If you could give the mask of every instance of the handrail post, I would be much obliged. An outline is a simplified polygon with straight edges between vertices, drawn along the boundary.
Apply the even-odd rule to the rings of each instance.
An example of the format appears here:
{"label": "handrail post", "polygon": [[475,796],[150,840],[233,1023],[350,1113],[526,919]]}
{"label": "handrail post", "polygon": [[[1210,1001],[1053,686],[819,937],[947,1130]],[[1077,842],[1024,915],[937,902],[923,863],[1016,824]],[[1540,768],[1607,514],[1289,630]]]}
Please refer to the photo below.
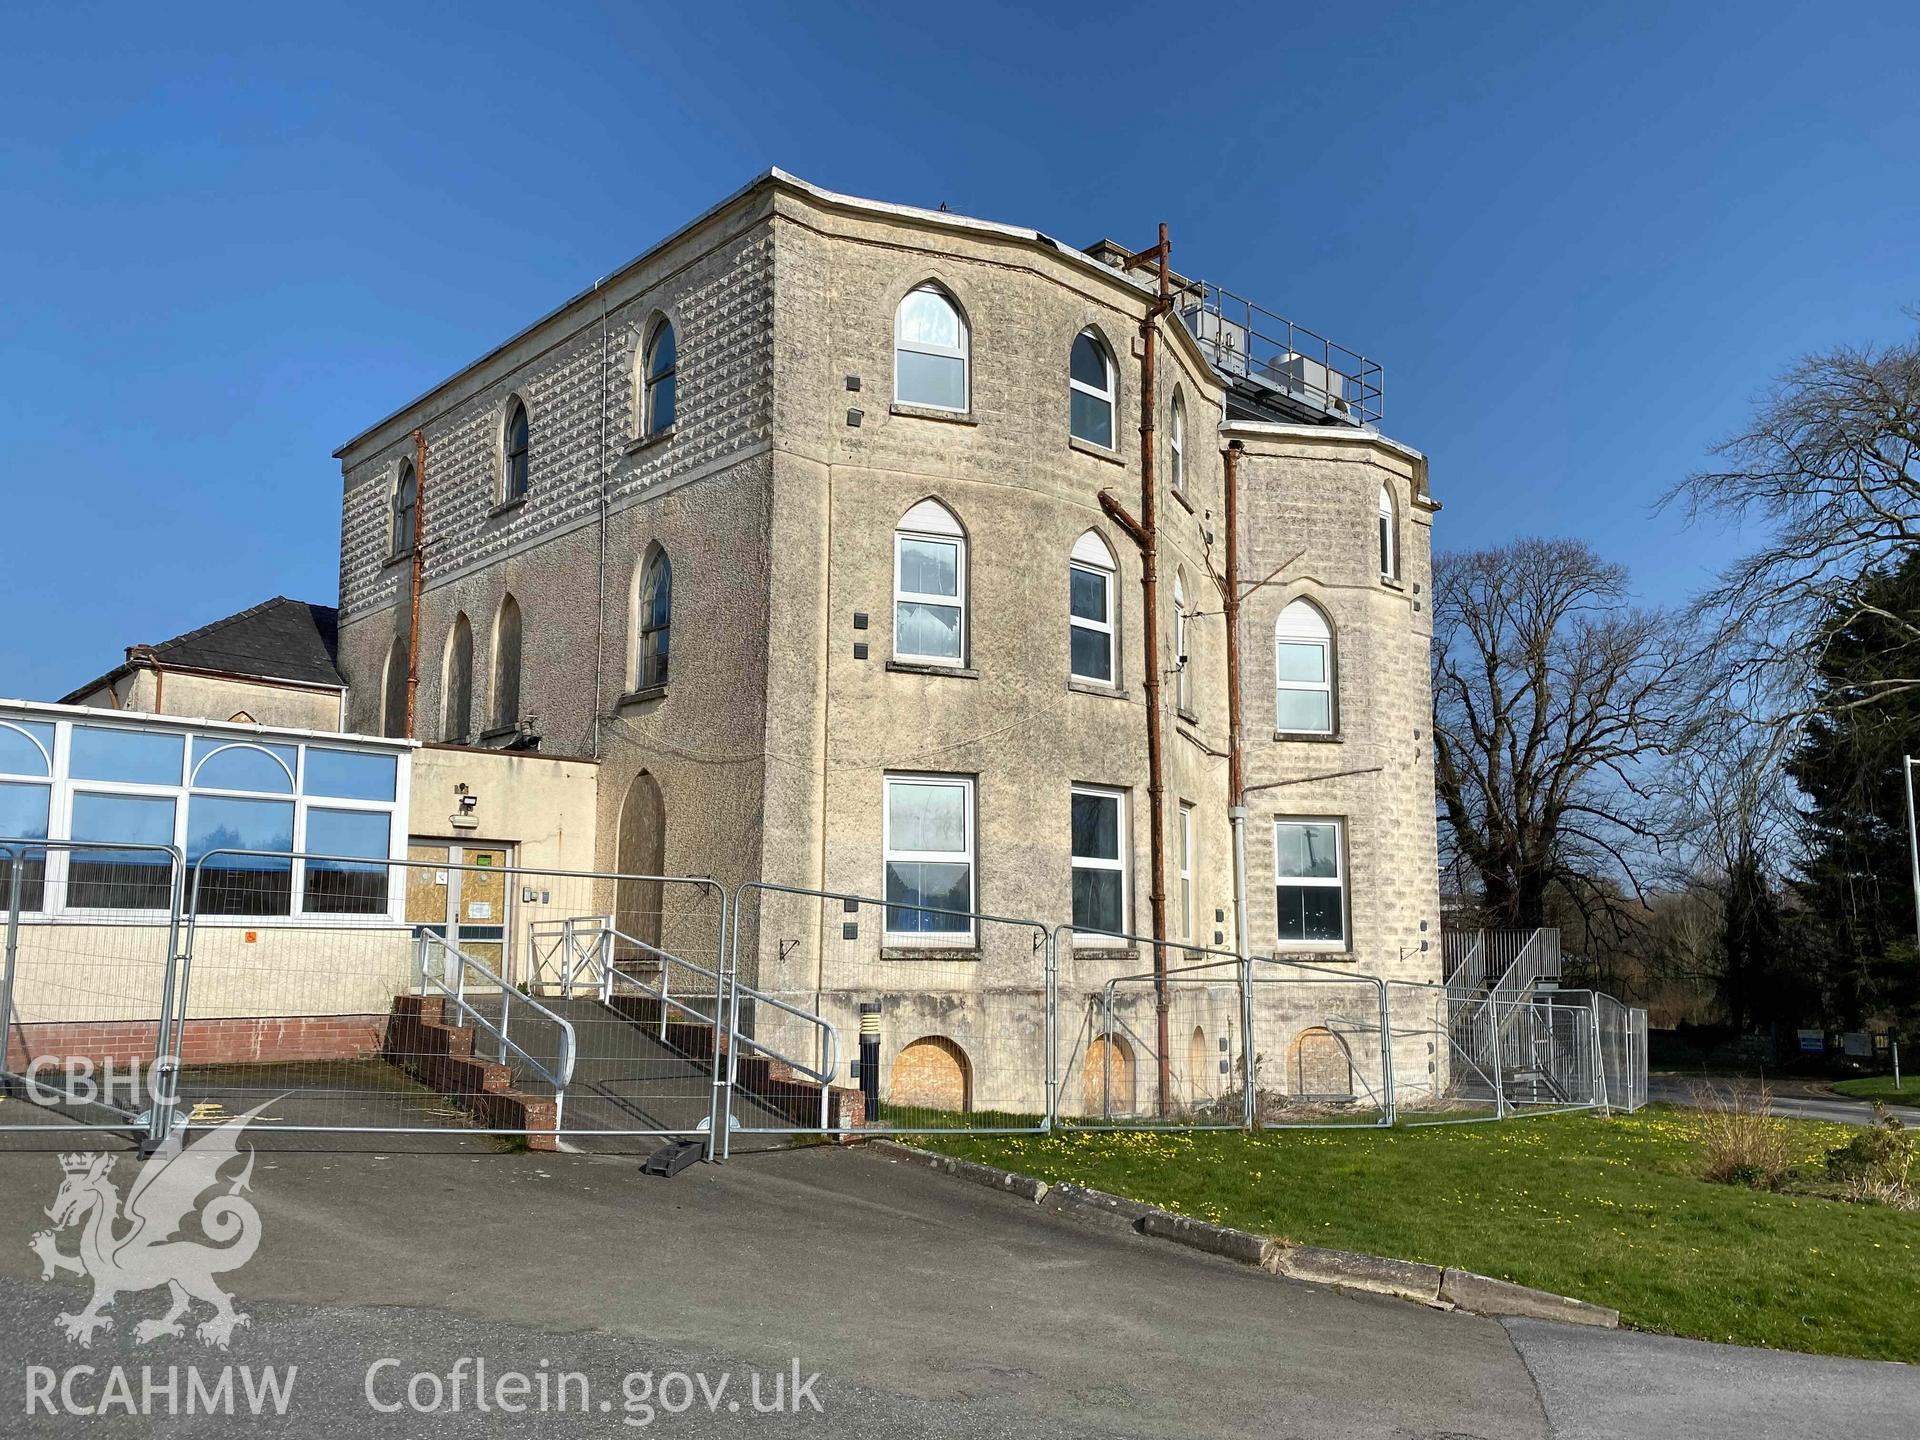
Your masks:
{"label": "handrail post", "polygon": [[508,1050],[508,1032],[510,1024],[510,1004],[513,991],[511,986],[503,975],[499,977],[501,993],[501,1016],[498,1052],[498,1063],[506,1066]]}

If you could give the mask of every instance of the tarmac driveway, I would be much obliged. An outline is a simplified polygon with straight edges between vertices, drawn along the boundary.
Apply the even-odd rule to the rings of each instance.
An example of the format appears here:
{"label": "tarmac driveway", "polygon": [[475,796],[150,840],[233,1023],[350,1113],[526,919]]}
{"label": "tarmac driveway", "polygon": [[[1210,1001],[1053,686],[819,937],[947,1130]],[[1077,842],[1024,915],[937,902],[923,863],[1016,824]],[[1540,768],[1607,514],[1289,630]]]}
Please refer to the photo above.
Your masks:
{"label": "tarmac driveway", "polygon": [[[1671,1434],[1911,1436],[1920,1425],[1920,1386],[1910,1368],[1789,1359],[1635,1336],[1514,1325],[1283,1281],[1097,1223],[1076,1220],[873,1153],[815,1148],[760,1154],[662,1181],[639,1177],[632,1159],[590,1156],[261,1152],[252,1181],[263,1233],[256,1257],[227,1281],[251,1319],[224,1355],[186,1339],[136,1344],[132,1325],[165,1309],[163,1291],[122,1297],[119,1324],[84,1351],[59,1336],[54,1317],[86,1298],[75,1276],[44,1282],[28,1244],[62,1176],[52,1153],[0,1153],[0,1407],[15,1434],[319,1435],[776,1434],[907,1436],[1576,1436],[1627,1433],[1635,1396],[1659,1395],[1658,1418]],[[46,1401],[47,1379],[82,1364],[139,1370],[192,1365],[209,1375],[225,1365],[301,1367],[285,1418],[124,1418],[93,1376]],[[585,1414],[474,1409],[471,1359],[461,1410],[447,1400],[463,1356],[532,1378],[566,1368],[592,1382]],[[773,1376],[818,1376],[799,1414],[757,1414],[743,1399],[755,1370],[768,1397]],[[704,1384],[678,1414],[663,1376],[698,1371]],[[1756,1375],[1774,1377],[1762,1423],[1748,1407]],[[1608,1377],[1630,1377],[1625,1409],[1608,1400]],[[708,1400],[722,1372],[734,1388]]]}

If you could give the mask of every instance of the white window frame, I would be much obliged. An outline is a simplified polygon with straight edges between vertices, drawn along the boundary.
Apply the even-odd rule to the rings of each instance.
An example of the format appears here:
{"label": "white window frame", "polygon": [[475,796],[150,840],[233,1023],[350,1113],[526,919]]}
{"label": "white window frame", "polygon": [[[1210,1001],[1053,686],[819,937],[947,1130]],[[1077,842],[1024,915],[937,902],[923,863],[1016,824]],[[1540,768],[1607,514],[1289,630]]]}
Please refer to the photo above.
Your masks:
{"label": "white window frame", "polygon": [[1178,874],[1181,910],[1182,938],[1190,942],[1195,938],[1195,915],[1193,885],[1193,804],[1182,801],[1178,807]]}
{"label": "white window frame", "polygon": [[[351,736],[326,737],[204,722],[180,725],[156,723],[111,724],[90,718],[75,720],[28,712],[0,716],[5,722],[51,721],[55,728],[50,777],[6,776],[10,778],[49,785],[49,841],[71,842],[73,801],[76,794],[171,799],[174,803],[172,844],[187,852],[193,798],[265,800],[293,806],[293,852],[305,854],[307,820],[310,809],[380,813],[388,816],[389,862],[407,858],[411,773],[409,750],[400,747],[355,745]],[[72,775],[72,739],[75,727],[124,730],[181,737],[182,763],[178,775],[162,783],[79,778]],[[253,929],[402,924],[405,911],[404,870],[388,870],[388,909],[383,912],[305,912],[306,862],[292,859],[288,914],[201,914],[198,925]],[[325,796],[307,793],[307,755],[313,749],[390,756],[395,760],[395,798],[388,801]],[[195,784],[199,768],[224,749],[263,749],[281,766],[286,762],[269,748],[276,746],[296,752],[290,791],[252,791]],[[69,904],[67,892],[72,849],[58,848],[47,851],[41,910],[30,913],[37,923],[75,920],[140,925],[171,923],[167,908],[109,909]],[[197,763],[192,756],[196,740],[214,745]],[[192,866],[184,877],[191,902]],[[89,842],[110,850],[112,841]]]}
{"label": "white window frame", "polygon": [[[1297,598],[1283,608],[1276,622],[1274,639],[1275,693],[1275,731],[1282,735],[1331,735],[1337,733],[1339,720],[1336,690],[1336,635],[1331,619],[1313,603],[1302,598]],[[1327,698],[1327,723],[1325,729],[1301,729],[1280,724],[1279,697],[1282,692],[1324,693]],[[1289,681],[1281,679],[1280,648],[1288,644],[1303,646],[1312,645],[1321,648],[1323,680],[1319,682]],[[1286,618],[1297,606],[1315,617],[1324,630],[1324,634],[1312,633],[1303,628],[1287,628]]]}
{"label": "white window frame", "polygon": [[[956,517],[937,501],[925,500],[910,509],[893,531],[893,659],[910,664],[965,669],[970,645],[969,587],[967,538]],[[953,657],[921,654],[903,650],[900,610],[903,603],[929,604],[959,610],[959,654]],[[918,540],[956,546],[956,594],[952,596],[905,590],[902,581],[902,540]]]}
{"label": "white window frame", "polygon": [[[1091,530],[1083,533],[1071,552],[1069,570],[1069,678],[1086,684],[1119,688],[1120,682],[1116,605],[1116,563],[1109,548],[1097,533]],[[1106,621],[1098,622],[1074,615],[1071,602],[1071,578],[1074,570],[1101,577],[1104,589]],[[1073,668],[1071,633],[1076,628],[1104,636],[1108,662],[1106,678],[1082,674]]]}
{"label": "white window frame", "polygon": [[[1104,401],[1108,409],[1110,442],[1103,446],[1100,442],[1073,433],[1070,405],[1069,422],[1070,436],[1084,444],[1117,452],[1119,439],[1117,411],[1117,372],[1113,353],[1101,335],[1091,326],[1076,333],[1069,352],[1069,378],[1070,392],[1076,391]],[[1106,385],[1104,390],[1093,388],[1072,375],[1072,349],[1082,337],[1090,338],[1101,355],[1105,367]]]}
{"label": "white window frame", "polygon": [[[883,775],[882,813],[883,835],[880,894],[882,901],[883,940],[886,945],[938,949],[970,949],[976,944],[976,931],[972,913],[978,910],[977,837],[975,823],[975,782],[972,776],[927,772],[902,772]],[[892,906],[886,903],[886,866],[892,862],[958,864],[963,858],[968,872],[968,920],[966,930],[945,933],[901,932],[886,929],[886,917]],[[891,818],[892,792],[897,787],[959,788],[963,791],[965,848],[963,856],[947,851],[895,851],[892,841]]]}
{"label": "white window frame", "polygon": [[1128,819],[1127,793],[1124,789],[1084,784],[1072,784],[1069,796],[1086,795],[1114,800],[1116,807],[1116,833],[1118,856],[1112,861],[1097,857],[1082,857],[1072,852],[1071,813],[1069,809],[1069,850],[1071,871],[1084,869],[1118,873],[1120,877],[1120,931],[1072,929],[1072,942],[1076,947],[1107,948],[1126,943],[1125,935],[1130,913],[1130,888],[1128,874],[1130,849]]}
{"label": "white window frame", "polygon": [[[1274,936],[1276,945],[1285,948],[1344,953],[1351,948],[1351,908],[1348,890],[1348,871],[1345,821],[1341,817],[1321,815],[1275,816],[1273,832],[1273,859],[1272,868],[1276,907]],[[1280,933],[1277,889],[1283,884],[1302,887],[1336,889],[1339,893],[1342,936],[1337,940],[1312,940],[1283,938]],[[1278,872],[1279,830],[1288,825],[1330,825],[1334,832],[1335,875],[1331,877],[1283,877]]]}
{"label": "white window frame", "polygon": [[1172,489],[1177,493],[1184,494],[1186,489],[1184,438],[1186,408],[1180,391],[1176,390],[1173,397],[1169,422],[1170,480]]}
{"label": "white window frame", "polygon": [[[937,283],[927,282],[916,286],[903,297],[896,309],[894,324],[895,356],[895,403],[959,414],[969,414],[971,398],[970,331],[966,318],[954,298]],[[962,384],[962,403],[958,406],[947,406],[902,396],[900,392],[901,367],[897,358],[902,351],[949,359],[957,359],[961,362]],[[959,345],[951,348],[902,339],[900,324],[902,313],[913,296],[923,293],[933,295],[946,305],[953,315],[959,336]]]}
{"label": "white window frame", "polygon": [[1379,492],[1378,531],[1378,547],[1381,564],[1381,578],[1388,580],[1398,580],[1400,561],[1397,531],[1397,514],[1392,495],[1384,482]]}

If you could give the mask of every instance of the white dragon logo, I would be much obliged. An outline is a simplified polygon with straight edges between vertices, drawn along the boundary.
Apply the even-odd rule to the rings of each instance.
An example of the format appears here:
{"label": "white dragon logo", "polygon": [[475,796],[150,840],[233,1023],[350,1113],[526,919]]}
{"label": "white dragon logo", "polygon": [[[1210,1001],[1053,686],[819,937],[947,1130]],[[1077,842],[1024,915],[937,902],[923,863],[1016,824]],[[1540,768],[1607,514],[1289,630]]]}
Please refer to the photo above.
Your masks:
{"label": "white dragon logo", "polygon": [[[109,1180],[116,1156],[95,1154],[62,1154],[59,1158],[65,1177],[47,1214],[55,1226],[35,1234],[27,1247],[41,1258],[43,1280],[65,1270],[91,1277],[94,1289],[90,1303],[79,1313],[60,1313],[56,1322],[69,1340],[90,1347],[95,1330],[111,1330],[115,1320],[106,1312],[120,1294],[167,1287],[172,1303],[164,1317],[139,1321],[134,1334],[140,1343],[185,1333],[181,1320],[195,1299],[213,1307],[215,1313],[195,1328],[201,1342],[226,1350],[234,1330],[249,1323],[213,1276],[243,1267],[257,1251],[261,1223],[254,1204],[239,1193],[247,1189],[254,1160],[251,1146],[242,1172],[198,1207],[199,1226],[212,1245],[175,1237],[203,1193],[220,1182],[219,1170],[238,1155],[238,1138],[264,1104],[219,1126],[189,1148],[177,1128],[137,1173],[126,1197],[123,1217],[119,1190]],[[78,1254],[67,1255],[57,1248],[57,1231],[81,1225]]]}

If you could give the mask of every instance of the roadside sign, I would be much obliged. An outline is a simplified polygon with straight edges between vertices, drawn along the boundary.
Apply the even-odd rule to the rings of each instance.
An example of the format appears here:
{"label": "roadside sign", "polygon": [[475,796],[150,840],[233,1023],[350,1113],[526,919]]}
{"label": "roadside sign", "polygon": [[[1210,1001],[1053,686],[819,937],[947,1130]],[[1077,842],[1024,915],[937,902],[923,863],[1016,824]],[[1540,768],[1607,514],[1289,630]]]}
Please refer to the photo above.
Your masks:
{"label": "roadside sign", "polygon": [[1815,1054],[1824,1053],[1826,1046],[1826,1039],[1824,1031],[1816,1029],[1800,1029],[1797,1031],[1800,1052]]}

